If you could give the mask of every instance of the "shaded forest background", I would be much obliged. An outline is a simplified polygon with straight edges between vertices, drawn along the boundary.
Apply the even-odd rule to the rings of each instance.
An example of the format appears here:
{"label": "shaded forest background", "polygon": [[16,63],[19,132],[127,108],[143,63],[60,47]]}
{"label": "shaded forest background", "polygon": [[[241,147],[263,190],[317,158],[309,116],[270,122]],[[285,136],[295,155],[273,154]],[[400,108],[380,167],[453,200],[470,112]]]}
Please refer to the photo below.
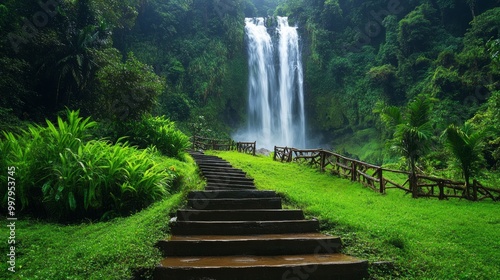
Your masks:
{"label": "shaded forest background", "polygon": [[29,122],[41,122],[46,118],[53,119],[66,108],[81,109],[81,113],[104,122],[115,123],[138,120],[143,114],[164,115],[174,121],[188,134],[197,129],[209,136],[230,135],[232,131],[244,125],[247,105],[247,62],[243,17],[285,15],[298,25],[303,41],[307,111],[313,145],[326,144],[341,152],[376,164],[401,162],[398,156],[391,154],[386,144],[394,132],[383,124],[378,113],[382,107],[391,105],[403,108],[418,96],[423,94],[434,100],[431,116],[434,148],[424,159],[421,168],[430,170],[447,168],[449,155],[439,145],[440,134],[451,124],[461,125],[467,121],[477,128],[492,127],[494,132],[489,138],[483,150],[483,165],[490,170],[498,169],[500,154],[500,1],[446,0],[413,1],[409,0],[252,0],[49,0],[40,2],[5,0],[0,5],[0,124],[1,130],[17,130]]}

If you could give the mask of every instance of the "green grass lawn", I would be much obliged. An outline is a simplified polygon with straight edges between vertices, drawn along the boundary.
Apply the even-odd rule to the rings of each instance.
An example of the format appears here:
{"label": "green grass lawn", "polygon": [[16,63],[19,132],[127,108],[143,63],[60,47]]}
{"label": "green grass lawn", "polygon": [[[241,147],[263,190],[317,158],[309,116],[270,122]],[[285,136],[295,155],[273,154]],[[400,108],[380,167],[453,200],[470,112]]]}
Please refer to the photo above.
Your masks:
{"label": "green grass lawn", "polygon": [[254,180],[259,189],[275,190],[283,195],[289,206],[302,208],[309,215],[321,219],[324,232],[342,236],[345,246],[344,253],[367,259],[371,262],[389,261],[394,263],[395,268],[389,271],[385,269],[372,269],[372,279],[500,279],[500,204],[489,201],[481,202],[472,202],[456,199],[441,201],[434,199],[413,199],[399,190],[388,190],[388,195],[381,195],[359,184],[322,173],[306,165],[274,162],[271,158],[257,157],[231,152],[216,153],[230,162],[236,167],[244,169]]}
{"label": "green grass lawn", "polygon": [[175,166],[183,176],[181,191],[154,204],[148,208],[129,217],[119,218],[106,222],[89,222],[76,225],[62,225],[33,220],[26,218],[20,218],[16,223],[16,273],[7,271],[6,254],[8,250],[7,238],[9,234],[5,217],[0,217],[3,222],[0,233],[3,240],[0,246],[3,258],[0,265],[0,279],[130,279],[134,278],[141,279],[150,277],[154,268],[161,259],[160,251],[153,247],[157,241],[167,236],[170,215],[178,206],[183,204],[187,193],[190,189],[199,188],[200,180],[193,162],[185,163],[165,158]]}

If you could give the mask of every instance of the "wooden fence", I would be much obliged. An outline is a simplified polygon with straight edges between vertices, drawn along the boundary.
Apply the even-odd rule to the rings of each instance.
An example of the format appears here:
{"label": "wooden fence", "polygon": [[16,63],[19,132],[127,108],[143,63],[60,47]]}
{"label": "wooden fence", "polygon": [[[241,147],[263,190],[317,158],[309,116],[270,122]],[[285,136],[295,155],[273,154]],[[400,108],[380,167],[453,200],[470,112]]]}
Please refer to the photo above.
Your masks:
{"label": "wooden fence", "polygon": [[[412,194],[416,197],[435,197],[441,200],[453,197],[471,199],[467,194],[464,182],[457,182],[447,179],[433,177],[417,174],[416,186],[411,186],[409,172],[389,169],[352,159],[333,152],[320,149],[299,149],[287,147],[274,147],[274,161],[306,163],[316,167],[323,171],[343,177],[362,184],[382,194],[386,193],[387,189],[399,189]],[[491,199],[495,201],[500,200],[500,190],[485,187],[474,179],[473,188],[478,192],[477,200]],[[413,188],[417,188],[416,192],[413,192]]]}
{"label": "wooden fence", "polygon": [[238,152],[249,154],[255,156],[256,152],[256,142],[237,142],[237,144],[236,148]]}
{"label": "wooden fence", "polygon": [[238,152],[250,154],[255,156],[256,150],[256,142],[236,142],[231,139],[214,139],[206,138],[195,136],[191,137],[192,147],[193,150],[209,150],[224,151],[237,150]]}
{"label": "wooden fence", "polygon": [[235,144],[233,140],[229,139],[215,139],[205,138],[196,136],[192,136],[192,146],[193,150],[210,150],[225,151],[234,150],[234,148]]}

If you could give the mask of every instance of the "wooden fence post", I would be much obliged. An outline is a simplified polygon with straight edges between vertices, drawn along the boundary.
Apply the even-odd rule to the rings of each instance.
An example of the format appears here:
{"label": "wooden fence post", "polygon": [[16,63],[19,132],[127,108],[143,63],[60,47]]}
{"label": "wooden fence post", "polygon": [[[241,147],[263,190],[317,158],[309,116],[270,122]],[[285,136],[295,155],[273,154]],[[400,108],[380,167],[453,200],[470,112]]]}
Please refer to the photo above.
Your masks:
{"label": "wooden fence post", "polygon": [[274,146],[274,150],[273,161],[276,161],[277,148],[278,147]]}
{"label": "wooden fence post", "polygon": [[292,162],[293,156],[293,152],[292,148],[288,148],[289,152],[288,156],[288,160],[286,161],[291,162]]}
{"label": "wooden fence post", "polygon": [[351,162],[351,181],[357,181],[357,169],[356,162],[352,161]]}
{"label": "wooden fence post", "polygon": [[443,200],[445,199],[444,188],[444,182],[440,180],[438,183],[439,193],[439,200]]}
{"label": "wooden fence post", "polygon": [[253,156],[257,155],[256,154],[256,140],[253,144]]}
{"label": "wooden fence post", "polygon": [[380,188],[379,189],[380,193],[385,194],[385,182],[383,176],[383,170],[384,169],[380,168],[378,173],[379,173],[380,184]]}
{"label": "wooden fence post", "polygon": [[326,159],[326,155],[325,151],[321,150],[320,151],[320,166],[321,172],[325,172],[325,165]]}

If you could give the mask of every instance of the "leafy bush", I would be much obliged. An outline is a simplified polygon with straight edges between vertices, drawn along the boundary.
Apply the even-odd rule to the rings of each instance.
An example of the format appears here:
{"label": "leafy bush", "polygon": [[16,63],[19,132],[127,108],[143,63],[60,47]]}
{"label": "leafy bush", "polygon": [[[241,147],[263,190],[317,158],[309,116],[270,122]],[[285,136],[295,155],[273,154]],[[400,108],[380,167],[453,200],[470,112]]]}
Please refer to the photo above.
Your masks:
{"label": "leafy bush", "polygon": [[[166,196],[170,182],[175,178],[175,173],[162,163],[159,153],[153,149],[140,151],[132,147],[127,143],[118,143],[113,145],[104,141],[88,141],[89,129],[97,125],[97,123],[79,117],[79,112],[68,112],[67,122],[58,117],[57,126],[47,120],[48,127],[32,126],[19,135],[5,133],[5,141],[0,142],[0,150],[4,156],[0,161],[0,166],[4,171],[9,166],[16,166],[16,195],[22,209],[51,219],[64,221],[85,218],[105,218],[118,215],[124,215],[141,209]],[[3,188],[0,194],[3,198],[2,204],[6,204],[6,194]]]}
{"label": "leafy bush", "polygon": [[125,63],[119,64],[113,64],[105,67],[97,74],[100,89],[103,93],[99,108],[108,108],[105,111],[100,113],[103,117],[119,121],[134,120],[140,119],[141,115],[145,113],[151,112],[157,103],[157,98],[163,90],[165,86],[165,81],[157,75],[156,75],[151,67],[142,63],[136,59],[133,53],[129,53],[128,57]]}
{"label": "leafy bush", "polygon": [[143,148],[154,147],[165,156],[176,158],[182,160],[186,150],[189,146],[189,138],[182,132],[176,128],[175,123],[164,117],[158,117],[144,116],[139,122],[130,122],[125,125],[126,132],[120,133],[124,136],[127,136],[131,144]]}

